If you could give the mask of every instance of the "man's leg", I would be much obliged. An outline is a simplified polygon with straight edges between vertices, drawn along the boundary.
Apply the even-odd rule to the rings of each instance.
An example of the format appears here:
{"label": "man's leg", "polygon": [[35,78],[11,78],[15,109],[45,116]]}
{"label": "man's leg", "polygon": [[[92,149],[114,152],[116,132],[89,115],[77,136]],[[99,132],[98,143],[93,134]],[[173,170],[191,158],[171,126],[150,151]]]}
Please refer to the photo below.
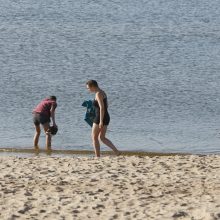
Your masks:
{"label": "man's leg", "polygon": [[50,125],[49,123],[45,123],[44,125],[43,123],[43,127],[46,135],[46,148],[47,150],[51,150],[51,134],[47,133],[48,129],[49,129]]}
{"label": "man's leg", "polygon": [[41,131],[40,126],[41,125],[35,125],[35,130],[36,130],[34,138],[34,148],[37,150],[39,150],[39,148],[38,144]]}

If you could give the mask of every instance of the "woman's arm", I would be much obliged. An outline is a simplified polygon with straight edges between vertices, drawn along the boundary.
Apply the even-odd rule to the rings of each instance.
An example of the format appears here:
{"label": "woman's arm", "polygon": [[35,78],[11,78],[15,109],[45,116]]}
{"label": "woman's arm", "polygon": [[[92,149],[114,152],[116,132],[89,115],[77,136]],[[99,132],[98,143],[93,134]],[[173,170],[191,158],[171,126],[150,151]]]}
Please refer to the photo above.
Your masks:
{"label": "woman's arm", "polygon": [[55,108],[56,108],[53,104],[50,111],[52,120],[53,126],[57,126],[55,120]]}
{"label": "woman's arm", "polygon": [[100,122],[99,127],[102,128],[103,126],[104,112],[105,112],[103,98],[102,94],[99,92],[98,92],[96,96],[96,98],[98,102],[100,109]]}

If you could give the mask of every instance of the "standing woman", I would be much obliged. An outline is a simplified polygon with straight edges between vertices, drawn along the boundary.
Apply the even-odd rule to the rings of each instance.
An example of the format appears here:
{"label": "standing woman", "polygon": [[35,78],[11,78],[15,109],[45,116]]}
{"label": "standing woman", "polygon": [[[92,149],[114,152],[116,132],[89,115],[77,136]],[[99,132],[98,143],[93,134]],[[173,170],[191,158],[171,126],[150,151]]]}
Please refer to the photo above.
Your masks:
{"label": "standing woman", "polygon": [[107,126],[108,126],[110,121],[110,117],[108,111],[108,107],[107,96],[105,92],[99,88],[98,84],[95,80],[91,80],[86,83],[87,87],[87,88],[90,92],[95,93],[95,99],[93,104],[95,108],[95,115],[96,115],[93,121],[92,134],[92,138],[93,144],[95,151],[96,156],[100,158],[100,146],[99,139],[106,145],[112,149],[115,153],[116,155],[120,155],[120,153],[111,141],[108,139],[106,137]]}
{"label": "standing woman", "polygon": [[50,97],[43,100],[39,103],[33,111],[33,121],[35,126],[36,132],[34,138],[34,146],[37,151],[39,149],[38,144],[41,131],[40,124],[43,127],[46,134],[46,146],[47,150],[51,150],[51,143],[50,122],[50,118],[52,119],[53,127],[57,128],[57,126],[55,120],[55,110],[57,106],[56,97],[54,96],[50,96]]}

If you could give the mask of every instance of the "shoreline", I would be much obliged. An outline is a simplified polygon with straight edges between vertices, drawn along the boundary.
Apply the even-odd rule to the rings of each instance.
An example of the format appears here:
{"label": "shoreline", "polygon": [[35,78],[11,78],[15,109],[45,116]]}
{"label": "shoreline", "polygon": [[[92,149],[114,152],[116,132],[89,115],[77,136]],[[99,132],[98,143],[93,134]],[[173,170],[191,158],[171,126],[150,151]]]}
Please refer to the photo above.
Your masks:
{"label": "shoreline", "polygon": [[[46,149],[41,149],[38,151],[35,150],[30,148],[0,148],[0,157],[2,153],[13,154],[20,154],[24,153],[27,154],[40,155],[44,154],[53,156],[54,155],[71,155],[92,156],[94,155],[94,151],[92,150],[63,150],[53,149],[50,151],[44,150]],[[206,154],[180,153],[171,153],[157,152],[137,151],[121,151],[121,156],[141,156],[145,157],[146,156],[151,157],[155,157],[160,156],[158,157],[169,156],[175,156],[194,155],[202,156],[211,155],[219,155],[215,153],[213,154]],[[111,151],[101,151],[101,156],[114,156],[114,153]]]}

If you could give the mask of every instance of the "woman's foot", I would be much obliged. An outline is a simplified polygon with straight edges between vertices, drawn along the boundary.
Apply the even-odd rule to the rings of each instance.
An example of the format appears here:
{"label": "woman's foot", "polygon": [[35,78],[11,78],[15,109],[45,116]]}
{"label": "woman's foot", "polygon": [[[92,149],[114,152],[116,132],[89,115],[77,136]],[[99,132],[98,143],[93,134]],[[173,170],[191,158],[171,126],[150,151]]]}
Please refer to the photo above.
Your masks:
{"label": "woman's foot", "polygon": [[120,151],[116,152],[116,156],[120,156],[122,153],[123,152]]}

